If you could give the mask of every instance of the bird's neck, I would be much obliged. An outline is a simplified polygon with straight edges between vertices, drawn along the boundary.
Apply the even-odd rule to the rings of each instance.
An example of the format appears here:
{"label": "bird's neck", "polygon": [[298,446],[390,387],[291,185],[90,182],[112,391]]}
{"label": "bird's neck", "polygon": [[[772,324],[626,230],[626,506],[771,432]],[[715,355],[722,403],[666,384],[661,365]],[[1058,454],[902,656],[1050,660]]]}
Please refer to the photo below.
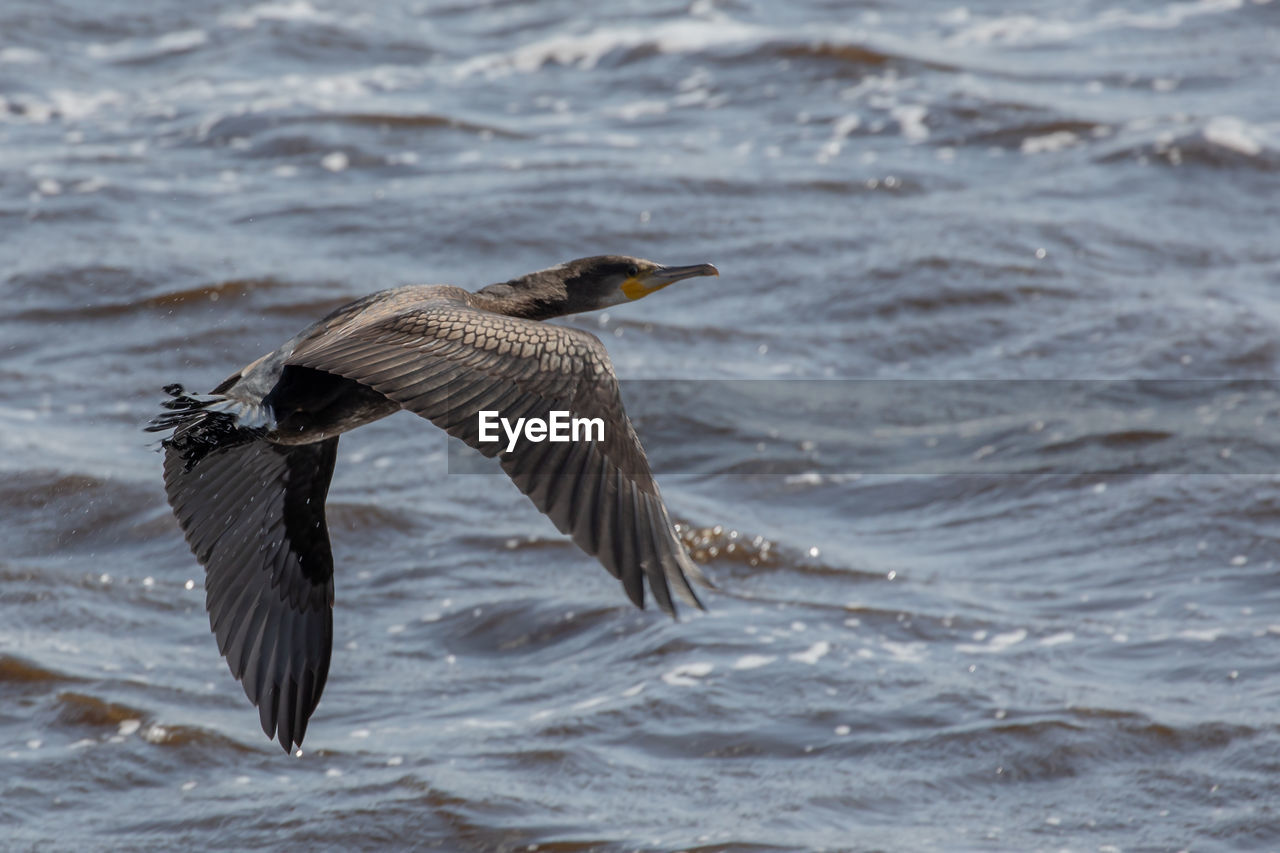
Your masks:
{"label": "bird's neck", "polygon": [[541,320],[566,314],[567,296],[564,282],[557,277],[536,273],[506,282],[490,285],[472,294],[472,304],[479,309],[509,316],[535,320]]}

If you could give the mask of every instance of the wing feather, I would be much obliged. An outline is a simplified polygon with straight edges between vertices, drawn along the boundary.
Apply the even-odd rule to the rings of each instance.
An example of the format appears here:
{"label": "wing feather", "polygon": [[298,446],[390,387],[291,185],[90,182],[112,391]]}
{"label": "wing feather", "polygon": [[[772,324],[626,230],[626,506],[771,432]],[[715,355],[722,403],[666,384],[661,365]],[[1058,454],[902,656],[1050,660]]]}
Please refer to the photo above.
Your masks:
{"label": "wing feather", "polygon": [[336,455],[337,437],[313,444],[283,446],[260,440],[234,444],[207,454],[189,468],[175,449],[166,448],[165,483],[170,502],[194,553],[206,569],[206,602],[212,630],[231,671],[259,711],[263,729],[287,750],[300,743],[327,679],[332,641],[332,559],[323,507]]}
{"label": "wing feather", "polygon": [[[306,342],[288,358],[287,364],[329,372],[364,384],[439,426],[487,456],[496,456],[511,479],[555,525],[620,579],[629,598],[643,608],[645,579],[659,607],[673,615],[672,588],[691,604],[701,606],[685,578],[693,565],[671,526],[645,454],[624,411],[616,377],[600,339],[584,331],[485,312],[469,306],[463,298],[432,298],[343,328],[342,333]],[[513,450],[506,451],[506,435],[493,444],[479,441],[478,412],[495,409],[506,419],[548,417],[551,411],[568,411],[572,417],[603,419],[605,427],[604,441],[576,443],[531,442],[522,438]]]}

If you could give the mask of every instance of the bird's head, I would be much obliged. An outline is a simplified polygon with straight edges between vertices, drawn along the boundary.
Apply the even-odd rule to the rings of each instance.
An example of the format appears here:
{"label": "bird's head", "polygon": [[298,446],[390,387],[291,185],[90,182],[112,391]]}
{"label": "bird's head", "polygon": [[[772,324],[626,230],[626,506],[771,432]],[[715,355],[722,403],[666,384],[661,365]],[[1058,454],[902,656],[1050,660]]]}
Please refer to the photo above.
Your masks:
{"label": "bird's head", "polygon": [[578,295],[589,307],[582,310],[590,310],[638,300],[671,284],[688,278],[704,276],[718,276],[718,271],[711,263],[677,266],[665,266],[652,261],[632,257],[607,255],[580,259],[567,264],[569,275],[565,280],[571,301]]}
{"label": "bird's head", "polygon": [[619,255],[604,255],[577,259],[515,279],[500,285],[492,285],[480,292],[501,298],[508,295],[513,305],[518,302],[529,308],[519,311],[522,315],[538,319],[600,309],[640,299],[669,285],[687,278],[718,275],[718,270],[711,264],[665,266],[649,260]]}

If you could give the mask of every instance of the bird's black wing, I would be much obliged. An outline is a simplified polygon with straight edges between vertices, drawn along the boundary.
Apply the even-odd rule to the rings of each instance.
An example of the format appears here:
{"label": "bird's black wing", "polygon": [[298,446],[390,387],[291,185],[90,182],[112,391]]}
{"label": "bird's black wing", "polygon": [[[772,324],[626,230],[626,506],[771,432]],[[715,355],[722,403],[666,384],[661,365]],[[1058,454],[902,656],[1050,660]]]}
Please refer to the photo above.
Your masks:
{"label": "bird's black wing", "polygon": [[220,446],[194,454],[184,452],[192,435],[210,427],[211,413],[194,411],[165,442],[164,480],[169,501],[193,551],[206,570],[206,600],[212,630],[232,672],[259,710],[263,730],[287,751],[300,744],[327,679],[332,645],[333,564],[323,508],[336,458],[337,436],[314,444],[284,446],[224,429]]}
{"label": "bird's black wing", "polygon": [[[406,307],[302,345],[285,363],[336,374],[365,384],[432,422],[488,456],[496,456],[511,479],[557,527],[621,581],[632,602],[644,607],[644,577],[658,606],[674,615],[670,589],[692,604],[701,607],[688,579],[706,582],[675,533],[642,448],[624,411],[616,378],[602,343],[588,332],[476,310],[460,299],[437,298]],[[602,442],[533,443],[523,439],[508,453],[505,436],[494,444],[479,441],[478,412],[492,409],[514,422],[517,417],[547,418],[551,410],[568,411],[579,418],[600,418],[605,422]]]}

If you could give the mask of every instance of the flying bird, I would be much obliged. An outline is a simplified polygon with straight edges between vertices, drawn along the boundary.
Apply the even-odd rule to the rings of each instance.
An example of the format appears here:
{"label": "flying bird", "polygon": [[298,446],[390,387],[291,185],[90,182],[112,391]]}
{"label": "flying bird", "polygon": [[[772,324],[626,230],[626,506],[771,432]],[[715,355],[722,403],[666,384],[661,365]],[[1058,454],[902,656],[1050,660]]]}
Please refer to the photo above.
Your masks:
{"label": "flying bird", "polygon": [[[162,440],[166,496],[192,550],[206,572],[206,606],[220,652],[258,710],[263,731],[288,751],[301,744],[327,679],[332,645],[333,559],[324,512],[340,434],[405,409],[424,418],[499,463],[514,482],[555,525],[620,581],[630,601],[644,608],[645,585],[661,609],[675,616],[672,593],[701,608],[689,580],[709,585],[674,530],[646,457],[622,405],[617,378],[600,339],[586,331],[540,321],[634,301],[683,279],[719,274],[713,265],[668,266],[626,256],[598,256],[575,260],[470,292],[448,285],[405,286],[378,292],[339,308],[200,396],[170,384],[164,408],[146,430],[172,433]],[[496,411],[506,418],[546,418],[554,410],[604,420],[603,440],[568,442],[481,441],[479,412]]]}

